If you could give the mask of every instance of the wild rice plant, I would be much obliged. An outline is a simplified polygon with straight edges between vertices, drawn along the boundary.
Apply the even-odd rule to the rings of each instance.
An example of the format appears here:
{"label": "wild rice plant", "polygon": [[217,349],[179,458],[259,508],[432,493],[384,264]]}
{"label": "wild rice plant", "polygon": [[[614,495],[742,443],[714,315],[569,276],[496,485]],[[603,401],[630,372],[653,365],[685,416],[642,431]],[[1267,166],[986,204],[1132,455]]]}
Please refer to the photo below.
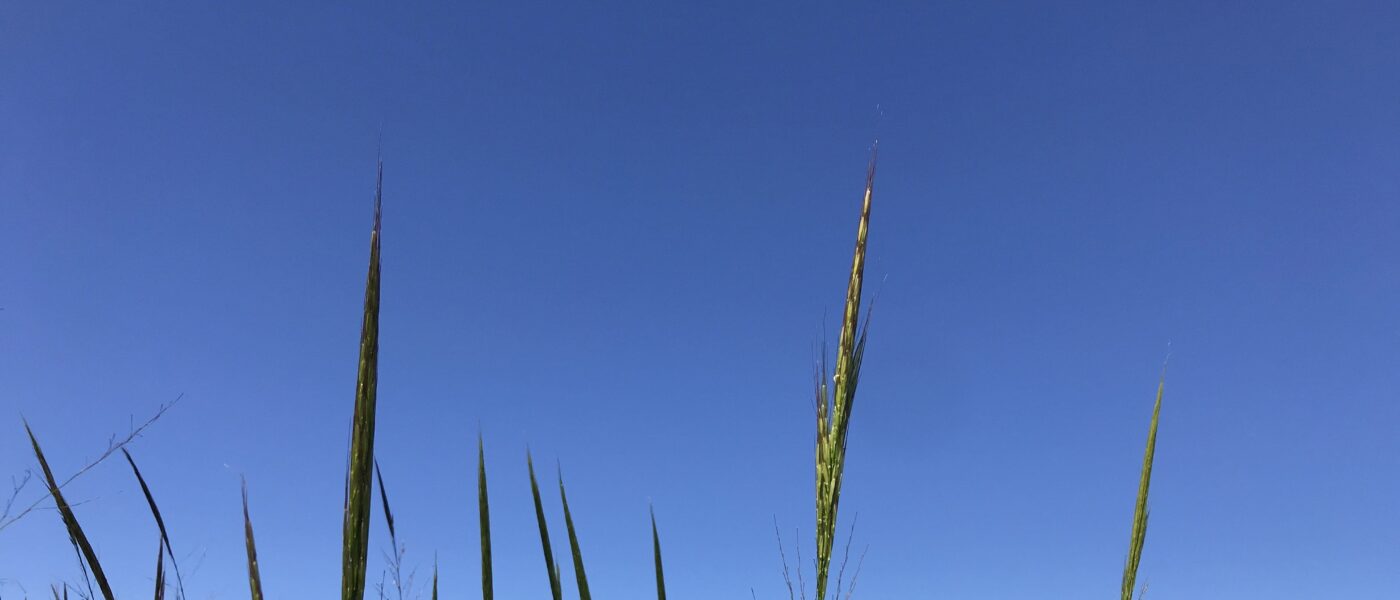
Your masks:
{"label": "wild rice plant", "polygon": [[1120,600],[1132,600],[1136,585],[1136,578],[1146,537],[1149,512],[1148,507],[1148,499],[1159,417],[1164,387],[1164,375],[1159,383],[1150,424],[1140,481],[1137,495],[1130,537],[1130,545],[1123,573]]}
{"label": "wild rice plant", "polygon": [[815,459],[816,475],[816,600],[826,600],[832,551],[836,529],[849,426],[868,329],[869,312],[863,325],[860,318],[863,272],[866,259],[866,245],[876,164],[876,150],[872,148],[872,156],[869,164],[847,291],[835,369],[828,385],[825,358],[819,368],[816,384],[817,427]]}
{"label": "wild rice plant", "polygon": [[366,582],[370,512],[372,496],[377,377],[380,289],[380,245],[382,217],[382,184],[383,164],[378,162],[374,211],[374,221],[371,236],[369,267],[366,285],[356,391],[348,465],[342,551],[342,600],[363,600]]}

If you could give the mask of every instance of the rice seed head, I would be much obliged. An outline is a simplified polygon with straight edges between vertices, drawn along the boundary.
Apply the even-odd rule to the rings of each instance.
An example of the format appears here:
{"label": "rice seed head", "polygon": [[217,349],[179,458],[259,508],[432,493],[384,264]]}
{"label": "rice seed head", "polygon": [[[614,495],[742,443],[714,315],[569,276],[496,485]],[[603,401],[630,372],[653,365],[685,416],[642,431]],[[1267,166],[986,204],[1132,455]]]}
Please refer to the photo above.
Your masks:
{"label": "rice seed head", "polygon": [[816,387],[817,403],[817,428],[815,455],[816,474],[815,485],[817,557],[816,562],[816,600],[826,600],[831,559],[835,536],[849,425],[866,341],[869,313],[863,327],[860,313],[868,231],[878,146],[872,147],[872,156],[869,164],[844,308],[836,362],[829,384],[824,359],[820,368]]}
{"label": "rice seed head", "polygon": [[1136,584],[1136,578],[1145,542],[1147,531],[1149,513],[1148,502],[1150,483],[1160,411],[1164,389],[1164,375],[1159,381],[1155,402],[1149,429],[1130,536],[1130,545],[1124,568],[1120,596],[1121,600],[1132,600]]}
{"label": "rice seed head", "polygon": [[366,584],[366,573],[373,476],[374,439],[375,431],[380,294],[380,255],[382,212],[382,159],[378,164],[376,186],[374,220],[371,236],[369,265],[366,285],[351,439],[348,462],[347,487],[343,527],[342,560],[342,600],[363,600]]}

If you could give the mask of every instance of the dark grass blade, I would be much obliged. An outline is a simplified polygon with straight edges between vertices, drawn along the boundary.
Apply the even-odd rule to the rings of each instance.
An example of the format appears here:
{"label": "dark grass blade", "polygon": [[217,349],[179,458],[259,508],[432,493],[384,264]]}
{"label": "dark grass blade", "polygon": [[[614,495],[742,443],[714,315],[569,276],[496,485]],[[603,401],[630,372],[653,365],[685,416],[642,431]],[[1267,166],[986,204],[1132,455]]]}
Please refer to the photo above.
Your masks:
{"label": "dark grass blade", "polygon": [[434,565],[432,587],[431,596],[431,600],[438,600],[438,566],[435,559]]}
{"label": "dark grass blade", "polygon": [[483,600],[493,600],[493,584],[489,510],[487,480],[484,456],[484,441],[479,433],[478,440],[478,497],[480,528],[481,557],[482,563],[481,568]]}
{"label": "dark grass blade", "polygon": [[349,458],[343,529],[342,558],[342,600],[363,600],[365,590],[372,491],[377,378],[380,294],[380,254],[382,187],[382,160],[377,172],[374,222],[371,237],[370,254],[365,296],[356,390]]}
{"label": "dark grass blade", "polygon": [[558,478],[562,504],[574,567],[580,600],[591,600],[591,596],[584,567],[584,564],[578,539],[567,500],[561,471]]}
{"label": "dark grass blade", "polygon": [[246,480],[242,483],[242,497],[248,572],[251,596],[251,600],[262,600],[263,597],[253,529],[249,513]]}
{"label": "dark grass blade", "polygon": [[545,561],[547,569],[553,600],[562,600],[562,591],[558,566],[554,559],[539,489],[533,466],[532,458],[527,450],[527,465],[533,498]]}
{"label": "dark grass blade", "polygon": [[665,600],[666,596],[665,589],[663,568],[661,547],[654,513],[654,509],[649,509],[650,513],[653,538],[654,557],[656,577],[658,600]]}
{"label": "dark grass blade", "polygon": [[[374,464],[375,475],[377,479],[380,492],[381,502],[385,519],[391,538],[391,542],[396,541],[395,521],[391,510],[379,463],[375,459]],[[395,552],[397,552],[397,545],[393,544],[395,547]]]}
{"label": "dark grass blade", "polygon": [[134,474],[138,481],[159,530],[163,547],[168,554],[172,564],[172,570],[176,574],[178,595],[182,600],[185,596],[182,579],[163,519],[151,492],[139,469],[128,451],[123,447],[122,452],[132,469]]}
{"label": "dark grass blade", "polygon": [[37,440],[26,421],[24,425],[45,478],[46,483],[58,509],[72,541],[78,548],[106,600],[114,600],[114,595],[92,547],[82,530],[71,507],[64,498],[57,482]]}
{"label": "dark grass blade", "polygon": [[163,562],[165,549],[166,547],[163,538],[158,546],[156,574],[155,577],[155,583],[154,600],[163,600],[165,589],[165,579]]}
{"label": "dark grass blade", "polygon": [[1164,376],[1159,383],[1148,435],[1140,481],[1135,507],[1132,528],[1130,536],[1130,546],[1124,569],[1121,588],[1121,600],[1132,600],[1136,586],[1135,582],[1146,537],[1149,513],[1148,502],[1150,483],[1161,404],[1164,390]]}

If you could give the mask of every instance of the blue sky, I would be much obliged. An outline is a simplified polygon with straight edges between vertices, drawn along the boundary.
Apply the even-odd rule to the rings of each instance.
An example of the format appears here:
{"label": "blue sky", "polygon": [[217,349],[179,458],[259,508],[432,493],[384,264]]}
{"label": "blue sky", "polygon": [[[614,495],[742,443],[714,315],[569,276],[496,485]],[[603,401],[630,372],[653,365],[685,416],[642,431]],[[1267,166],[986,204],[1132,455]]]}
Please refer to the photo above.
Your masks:
{"label": "blue sky", "polygon": [[[185,399],[132,448],[162,505],[192,598],[246,598],[237,481],[247,475],[266,588],[273,597],[332,598],[338,579],[343,474],[378,139],[385,158],[384,295],[378,448],[410,562],[426,572],[437,555],[447,598],[478,594],[473,459],[476,431],[485,432],[493,496],[497,592],[503,599],[546,596],[523,459],[527,443],[541,463],[563,465],[595,593],[637,599],[651,590],[647,503],[656,504],[674,598],[784,596],[772,522],[812,547],[810,379],[815,345],[836,327],[870,141],[882,140],[868,270],[879,300],[852,435],[842,516],[860,515],[855,548],[870,547],[857,595],[869,598],[1086,598],[1116,594],[1153,392],[1164,356],[1171,355],[1142,578],[1155,598],[1329,598],[1400,595],[1400,438],[1400,236],[1400,4],[1379,2],[1022,5],[1011,3],[711,3],[689,7],[649,2],[567,5],[526,1],[500,5],[133,3],[6,3],[0,10],[0,415],[0,475],[31,466],[19,418],[28,417],[61,472],[101,452],[108,438],[183,393]],[[125,595],[148,593],[157,536],[131,474],[112,461],[71,486],[84,525]],[[0,594],[38,593],[76,570],[57,515],[44,510],[0,533]]]}

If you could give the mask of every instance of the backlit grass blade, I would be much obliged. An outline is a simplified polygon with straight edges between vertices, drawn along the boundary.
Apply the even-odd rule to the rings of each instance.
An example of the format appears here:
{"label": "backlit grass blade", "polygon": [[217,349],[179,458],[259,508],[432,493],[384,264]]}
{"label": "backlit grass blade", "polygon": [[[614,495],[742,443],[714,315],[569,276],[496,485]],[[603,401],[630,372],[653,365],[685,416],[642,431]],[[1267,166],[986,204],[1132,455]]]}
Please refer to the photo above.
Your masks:
{"label": "backlit grass blade", "polygon": [[483,600],[493,600],[493,587],[490,525],[488,495],[486,469],[484,457],[484,442],[479,432],[478,441],[478,500],[480,527],[481,559],[482,563],[481,568]]}
{"label": "backlit grass blade", "polygon": [[371,237],[368,273],[367,277],[351,438],[343,528],[342,559],[342,600],[362,600],[365,592],[373,476],[380,296],[380,264],[382,188],[382,160],[377,171],[374,218]]}
{"label": "backlit grass blade", "polygon": [[158,551],[157,556],[158,560],[156,569],[155,582],[154,600],[164,600],[165,583],[163,563],[165,546],[163,538],[158,546]]}
{"label": "backlit grass blade", "polygon": [[1136,586],[1135,581],[1146,537],[1149,513],[1148,502],[1150,483],[1161,404],[1164,390],[1164,376],[1159,382],[1154,408],[1150,424],[1140,481],[1135,507],[1132,528],[1130,536],[1130,546],[1124,569],[1121,588],[1121,600],[1132,600]]}
{"label": "backlit grass blade", "polygon": [[57,482],[37,440],[26,421],[24,425],[37,459],[40,464],[50,495],[54,500],[72,542],[80,549],[80,553],[96,581],[105,600],[114,600],[114,595],[92,547],[82,530],[71,507],[64,498]]}
{"label": "backlit grass blade", "polygon": [[547,568],[551,590],[553,600],[562,600],[562,591],[558,566],[554,559],[539,489],[533,466],[532,459],[527,449],[527,465],[535,509],[541,540],[545,563]]}
{"label": "backlit grass blade", "polygon": [[845,304],[834,374],[828,387],[824,364],[821,369],[817,386],[817,430],[815,456],[816,472],[815,489],[817,555],[816,562],[816,600],[826,600],[831,558],[835,535],[846,450],[847,435],[865,343],[867,327],[860,327],[861,299],[866,252],[866,245],[876,164],[876,151],[872,149]]}
{"label": "backlit grass blade", "polygon": [[122,452],[131,467],[151,511],[158,528],[162,542],[162,546],[169,555],[172,565],[172,569],[176,575],[178,595],[181,599],[185,598],[185,594],[182,579],[163,519],[151,492],[139,469],[128,451],[123,447]]}
{"label": "backlit grass blade", "polygon": [[262,600],[263,597],[253,529],[249,513],[246,479],[242,484],[242,499],[245,530],[245,540],[251,600]]}
{"label": "backlit grass blade", "polygon": [[592,600],[588,585],[579,543],[575,528],[568,505],[561,471],[558,478],[562,504],[576,577],[579,592],[580,600]]}
{"label": "backlit grass blade", "polygon": [[654,513],[654,509],[649,509],[650,511],[653,540],[654,558],[656,577],[658,600],[665,600],[666,596],[665,589],[663,568],[661,547]]}
{"label": "backlit grass blade", "polygon": [[434,565],[432,587],[431,596],[431,600],[438,600],[438,566],[435,559]]}

